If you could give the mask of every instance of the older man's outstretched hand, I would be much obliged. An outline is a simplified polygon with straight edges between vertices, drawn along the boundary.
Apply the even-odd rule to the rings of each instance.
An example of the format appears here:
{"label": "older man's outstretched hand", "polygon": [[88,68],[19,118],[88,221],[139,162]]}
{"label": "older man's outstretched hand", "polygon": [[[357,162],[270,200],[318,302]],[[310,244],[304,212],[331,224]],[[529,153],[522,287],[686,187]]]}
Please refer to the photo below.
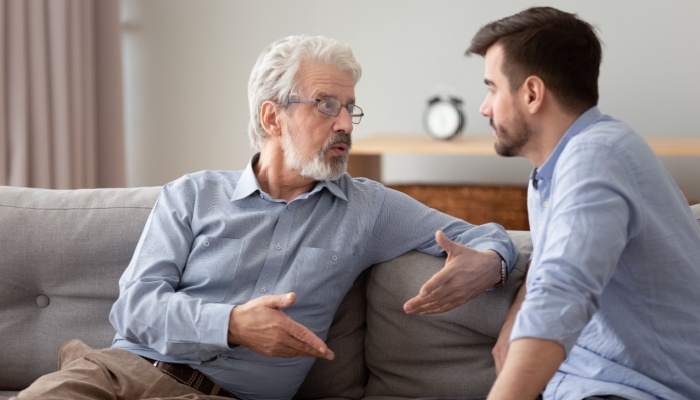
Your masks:
{"label": "older man's outstretched hand", "polygon": [[288,317],[281,309],[289,307],[293,304],[296,298],[295,292],[285,294],[264,296],[235,307],[231,313],[229,323],[228,341],[230,345],[243,345],[260,354],[278,357],[308,356],[324,358],[330,360],[334,359],[334,354],[323,341],[307,328]]}
{"label": "older man's outstretched hand", "polygon": [[409,314],[433,314],[447,311],[464,304],[500,281],[501,258],[495,251],[489,250],[481,252],[450,240],[446,237],[442,231],[436,231],[436,240],[438,245],[442,247],[447,254],[445,266],[425,283],[421,288],[419,294],[404,304],[404,311]]}

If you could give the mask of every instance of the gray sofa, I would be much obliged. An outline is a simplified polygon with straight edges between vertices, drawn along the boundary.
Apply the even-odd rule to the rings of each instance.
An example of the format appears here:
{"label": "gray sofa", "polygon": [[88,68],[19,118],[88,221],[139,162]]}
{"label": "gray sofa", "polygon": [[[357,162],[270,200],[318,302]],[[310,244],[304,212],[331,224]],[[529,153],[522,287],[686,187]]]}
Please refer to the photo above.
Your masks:
{"label": "gray sofa", "polygon": [[[56,370],[58,349],[69,339],[78,338],[95,348],[108,347],[115,333],[108,320],[109,310],[118,293],[118,280],[129,260],[160,188],[154,187],[116,189],[52,190],[0,187],[0,350],[0,399],[5,399],[28,385],[39,376]],[[466,305],[447,313],[431,316],[408,316],[402,310],[403,303],[417,293],[422,283],[443,266],[444,259],[413,252],[371,268],[359,278],[338,310],[327,342],[337,355],[334,361],[319,360],[297,394],[297,399],[402,399],[419,397],[485,395],[495,377],[491,351],[508,309],[523,279],[531,244],[528,232],[509,232],[521,253],[507,284],[498,289],[484,293]]]}

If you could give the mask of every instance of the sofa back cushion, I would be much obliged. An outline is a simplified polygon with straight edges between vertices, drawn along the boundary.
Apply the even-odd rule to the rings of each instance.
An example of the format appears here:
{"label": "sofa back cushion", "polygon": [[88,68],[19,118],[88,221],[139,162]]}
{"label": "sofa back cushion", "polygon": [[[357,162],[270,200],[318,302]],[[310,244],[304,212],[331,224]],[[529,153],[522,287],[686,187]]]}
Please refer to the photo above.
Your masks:
{"label": "sofa back cushion", "polygon": [[367,333],[365,341],[366,359],[369,375],[365,396],[428,397],[453,397],[486,396],[495,378],[494,364],[491,352],[499,333],[507,312],[524,278],[532,246],[529,232],[509,232],[520,252],[518,260],[506,284],[497,289],[483,293],[463,306],[442,314],[430,315],[407,315],[403,310],[403,304],[418,293],[423,283],[444,266],[445,259],[414,252],[373,267],[367,287]]}
{"label": "sofa back cushion", "polygon": [[18,390],[25,387],[38,377],[56,369],[58,351],[64,342],[77,337],[95,348],[109,347],[115,332],[108,320],[109,311],[118,294],[118,279],[127,266],[158,193],[160,188],[59,190],[0,187],[0,331],[0,390]]}

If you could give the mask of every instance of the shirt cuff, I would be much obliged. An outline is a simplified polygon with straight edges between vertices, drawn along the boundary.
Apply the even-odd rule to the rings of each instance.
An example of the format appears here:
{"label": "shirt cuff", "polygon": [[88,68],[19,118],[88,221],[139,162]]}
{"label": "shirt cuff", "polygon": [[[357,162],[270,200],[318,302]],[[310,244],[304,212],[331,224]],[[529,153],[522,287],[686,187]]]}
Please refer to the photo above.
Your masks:
{"label": "shirt cuff", "polygon": [[230,349],[228,342],[228,331],[230,315],[235,306],[228,304],[212,304],[205,305],[201,313],[201,318],[198,324],[199,338],[200,343],[206,351],[224,351]]}

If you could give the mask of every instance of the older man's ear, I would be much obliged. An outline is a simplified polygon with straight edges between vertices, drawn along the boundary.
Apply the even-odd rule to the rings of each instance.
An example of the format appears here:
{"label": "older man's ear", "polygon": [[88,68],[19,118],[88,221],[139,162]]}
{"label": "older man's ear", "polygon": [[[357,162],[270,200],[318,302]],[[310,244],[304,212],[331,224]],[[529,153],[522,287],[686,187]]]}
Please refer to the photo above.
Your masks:
{"label": "older man's ear", "polygon": [[262,105],[260,114],[261,124],[263,128],[266,132],[272,136],[280,136],[282,131],[280,118],[281,116],[281,110],[280,106],[275,103],[271,101],[265,101]]}

